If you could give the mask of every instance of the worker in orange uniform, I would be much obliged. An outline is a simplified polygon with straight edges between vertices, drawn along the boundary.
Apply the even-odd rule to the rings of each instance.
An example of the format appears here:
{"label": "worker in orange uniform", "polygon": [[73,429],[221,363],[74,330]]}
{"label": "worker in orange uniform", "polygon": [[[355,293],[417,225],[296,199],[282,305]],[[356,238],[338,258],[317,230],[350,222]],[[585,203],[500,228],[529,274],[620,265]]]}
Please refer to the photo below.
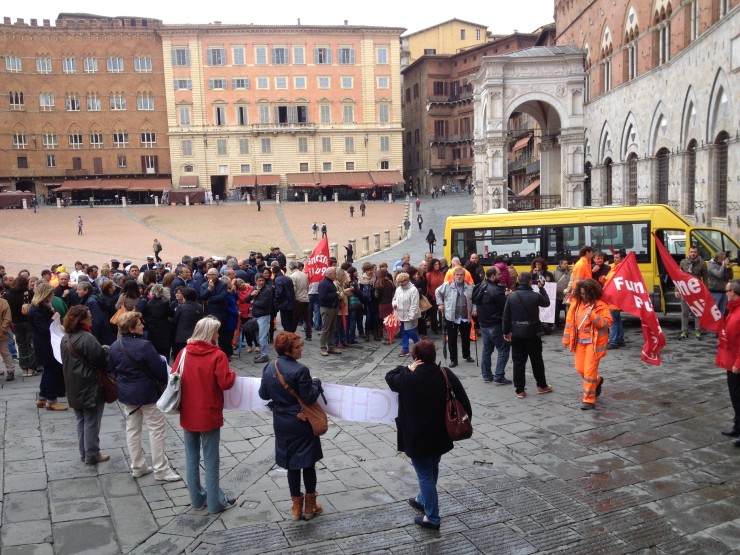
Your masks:
{"label": "worker in orange uniform", "polygon": [[604,378],[598,375],[599,362],[607,353],[608,334],[612,321],[609,304],[600,300],[602,293],[602,288],[598,281],[588,278],[580,281],[575,285],[569,310],[567,314],[563,342],[575,356],[575,368],[584,379],[583,400],[580,410],[590,410],[595,408],[596,399],[600,394]]}
{"label": "worker in orange uniform", "polygon": [[592,260],[594,256],[594,249],[589,245],[585,245],[580,249],[579,254],[580,258],[573,268],[571,274],[571,279],[569,284],[564,293],[564,304],[569,304],[573,293],[573,289],[577,283],[584,279],[588,279],[593,277],[592,270]]}

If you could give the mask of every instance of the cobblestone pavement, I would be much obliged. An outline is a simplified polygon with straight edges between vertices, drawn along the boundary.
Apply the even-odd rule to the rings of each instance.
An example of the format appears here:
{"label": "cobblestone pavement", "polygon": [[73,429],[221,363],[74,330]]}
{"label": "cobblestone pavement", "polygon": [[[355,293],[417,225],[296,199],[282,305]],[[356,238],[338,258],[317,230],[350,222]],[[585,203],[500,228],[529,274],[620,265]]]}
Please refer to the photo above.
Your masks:
{"label": "cobblestone pavement", "polygon": [[[112,461],[92,467],[79,463],[73,414],[38,411],[33,402],[40,378],[17,379],[0,390],[0,427],[4,439],[0,457],[3,481],[1,548],[2,554],[98,554],[359,553],[583,553],[708,554],[737,553],[740,549],[740,450],[718,432],[732,424],[724,371],[713,367],[716,339],[677,341],[677,325],[669,320],[664,327],[669,338],[662,367],[647,366],[639,360],[641,333],[635,321],[626,320],[627,348],[611,351],[602,362],[605,387],[596,411],[579,411],[581,382],[557,335],[544,337],[547,377],[555,392],[536,396],[529,371],[529,397],[518,400],[512,388],[483,384],[477,364],[464,362],[456,369],[473,403],[475,434],[443,457],[439,483],[442,527],[438,533],[418,528],[406,499],[416,493],[416,478],[409,461],[396,450],[394,427],[334,420],[322,441],[325,457],[318,466],[318,491],[325,513],[310,522],[292,522],[285,471],[273,465],[272,423],[269,414],[228,411],[221,437],[221,485],[237,498],[237,507],[217,517],[190,509],[185,483],[157,483],[151,475],[134,480],[129,473],[121,407],[106,405],[101,434],[102,447]],[[308,342],[304,362],[326,382],[382,388],[385,373],[400,362],[398,341],[392,346],[363,342],[330,359],[318,356],[318,341]],[[430,211],[468,211],[468,198],[423,200],[423,215],[434,223],[441,246],[441,218]],[[184,452],[177,417],[169,419],[167,452],[177,470],[184,472]],[[389,260],[405,251],[423,253],[426,229],[378,257]],[[241,376],[261,376],[261,370],[245,352],[232,365]]]}

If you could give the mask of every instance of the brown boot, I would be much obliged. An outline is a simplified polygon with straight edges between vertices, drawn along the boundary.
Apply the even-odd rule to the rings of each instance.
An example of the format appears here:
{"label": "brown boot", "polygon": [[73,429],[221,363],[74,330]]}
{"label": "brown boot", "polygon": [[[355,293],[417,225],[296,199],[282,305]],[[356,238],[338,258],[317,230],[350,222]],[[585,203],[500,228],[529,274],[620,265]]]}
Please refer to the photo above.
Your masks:
{"label": "brown boot", "polygon": [[55,401],[55,402],[51,403],[47,401],[45,407],[47,410],[56,411],[64,411],[68,410],[68,407],[66,407]]}
{"label": "brown boot", "polygon": [[292,520],[297,521],[301,519],[303,515],[303,510],[304,496],[301,492],[301,496],[291,496],[293,503],[291,510]]}
{"label": "brown boot", "polygon": [[323,507],[316,502],[317,493],[305,493],[305,504],[304,515],[306,520],[311,520],[314,516],[319,514],[323,511]]}

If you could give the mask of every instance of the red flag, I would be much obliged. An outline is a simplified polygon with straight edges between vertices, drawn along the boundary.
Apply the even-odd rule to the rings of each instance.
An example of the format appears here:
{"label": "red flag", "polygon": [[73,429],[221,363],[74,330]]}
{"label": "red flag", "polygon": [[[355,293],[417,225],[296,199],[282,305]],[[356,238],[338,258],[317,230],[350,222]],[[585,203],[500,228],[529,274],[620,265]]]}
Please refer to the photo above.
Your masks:
{"label": "red flag", "polygon": [[667,272],[683,299],[688,305],[695,317],[699,319],[701,328],[707,330],[712,330],[721,336],[724,328],[724,319],[712,297],[710,292],[701,279],[682,271],[678,265],[655,234],[654,234],[656,246]]}
{"label": "red flag", "polygon": [[604,287],[602,299],[608,303],[618,306],[621,310],[640,318],[642,325],[644,344],[641,356],[642,360],[652,365],[660,365],[661,359],[659,351],[665,346],[666,341],[651,302],[643,279],[638,267],[634,252],[630,252]]}
{"label": "red flag", "polygon": [[311,254],[306,264],[304,271],[307,275],[310,283],[320,281],[324,276],[326,269],[329,265],[329,257],[328,238],[324,236],[319,242]]}

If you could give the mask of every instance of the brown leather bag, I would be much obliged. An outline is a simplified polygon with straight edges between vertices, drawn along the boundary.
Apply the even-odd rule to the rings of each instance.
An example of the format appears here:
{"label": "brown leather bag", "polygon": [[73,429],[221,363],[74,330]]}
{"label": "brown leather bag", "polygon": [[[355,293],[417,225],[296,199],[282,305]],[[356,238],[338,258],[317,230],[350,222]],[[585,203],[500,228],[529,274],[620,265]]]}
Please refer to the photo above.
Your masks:
{"label": "brown leather bag", "polygon": [[311,426],[314,436],[320,436],[324,434],[328,431],[328,418],[326,413],[318,401],[311,404],[305,404],[298,394],[294,391],[292,387],[287,384],[279,370],[277,359],[274,364],[278,378],[285,389],[296,398],[302,410],[297,416],[299,420],[308,422]]}
{"label": "brown leather bag", "polygon": [[446,428],[449,438],[453,441],[457,441],[470,438],[473,432],[472,423],[462,404],[455,395],[448,377],[446,368],[440,366],[440,369],[445,379],[447,387],[447,399],[445,409],[445,420]]}

